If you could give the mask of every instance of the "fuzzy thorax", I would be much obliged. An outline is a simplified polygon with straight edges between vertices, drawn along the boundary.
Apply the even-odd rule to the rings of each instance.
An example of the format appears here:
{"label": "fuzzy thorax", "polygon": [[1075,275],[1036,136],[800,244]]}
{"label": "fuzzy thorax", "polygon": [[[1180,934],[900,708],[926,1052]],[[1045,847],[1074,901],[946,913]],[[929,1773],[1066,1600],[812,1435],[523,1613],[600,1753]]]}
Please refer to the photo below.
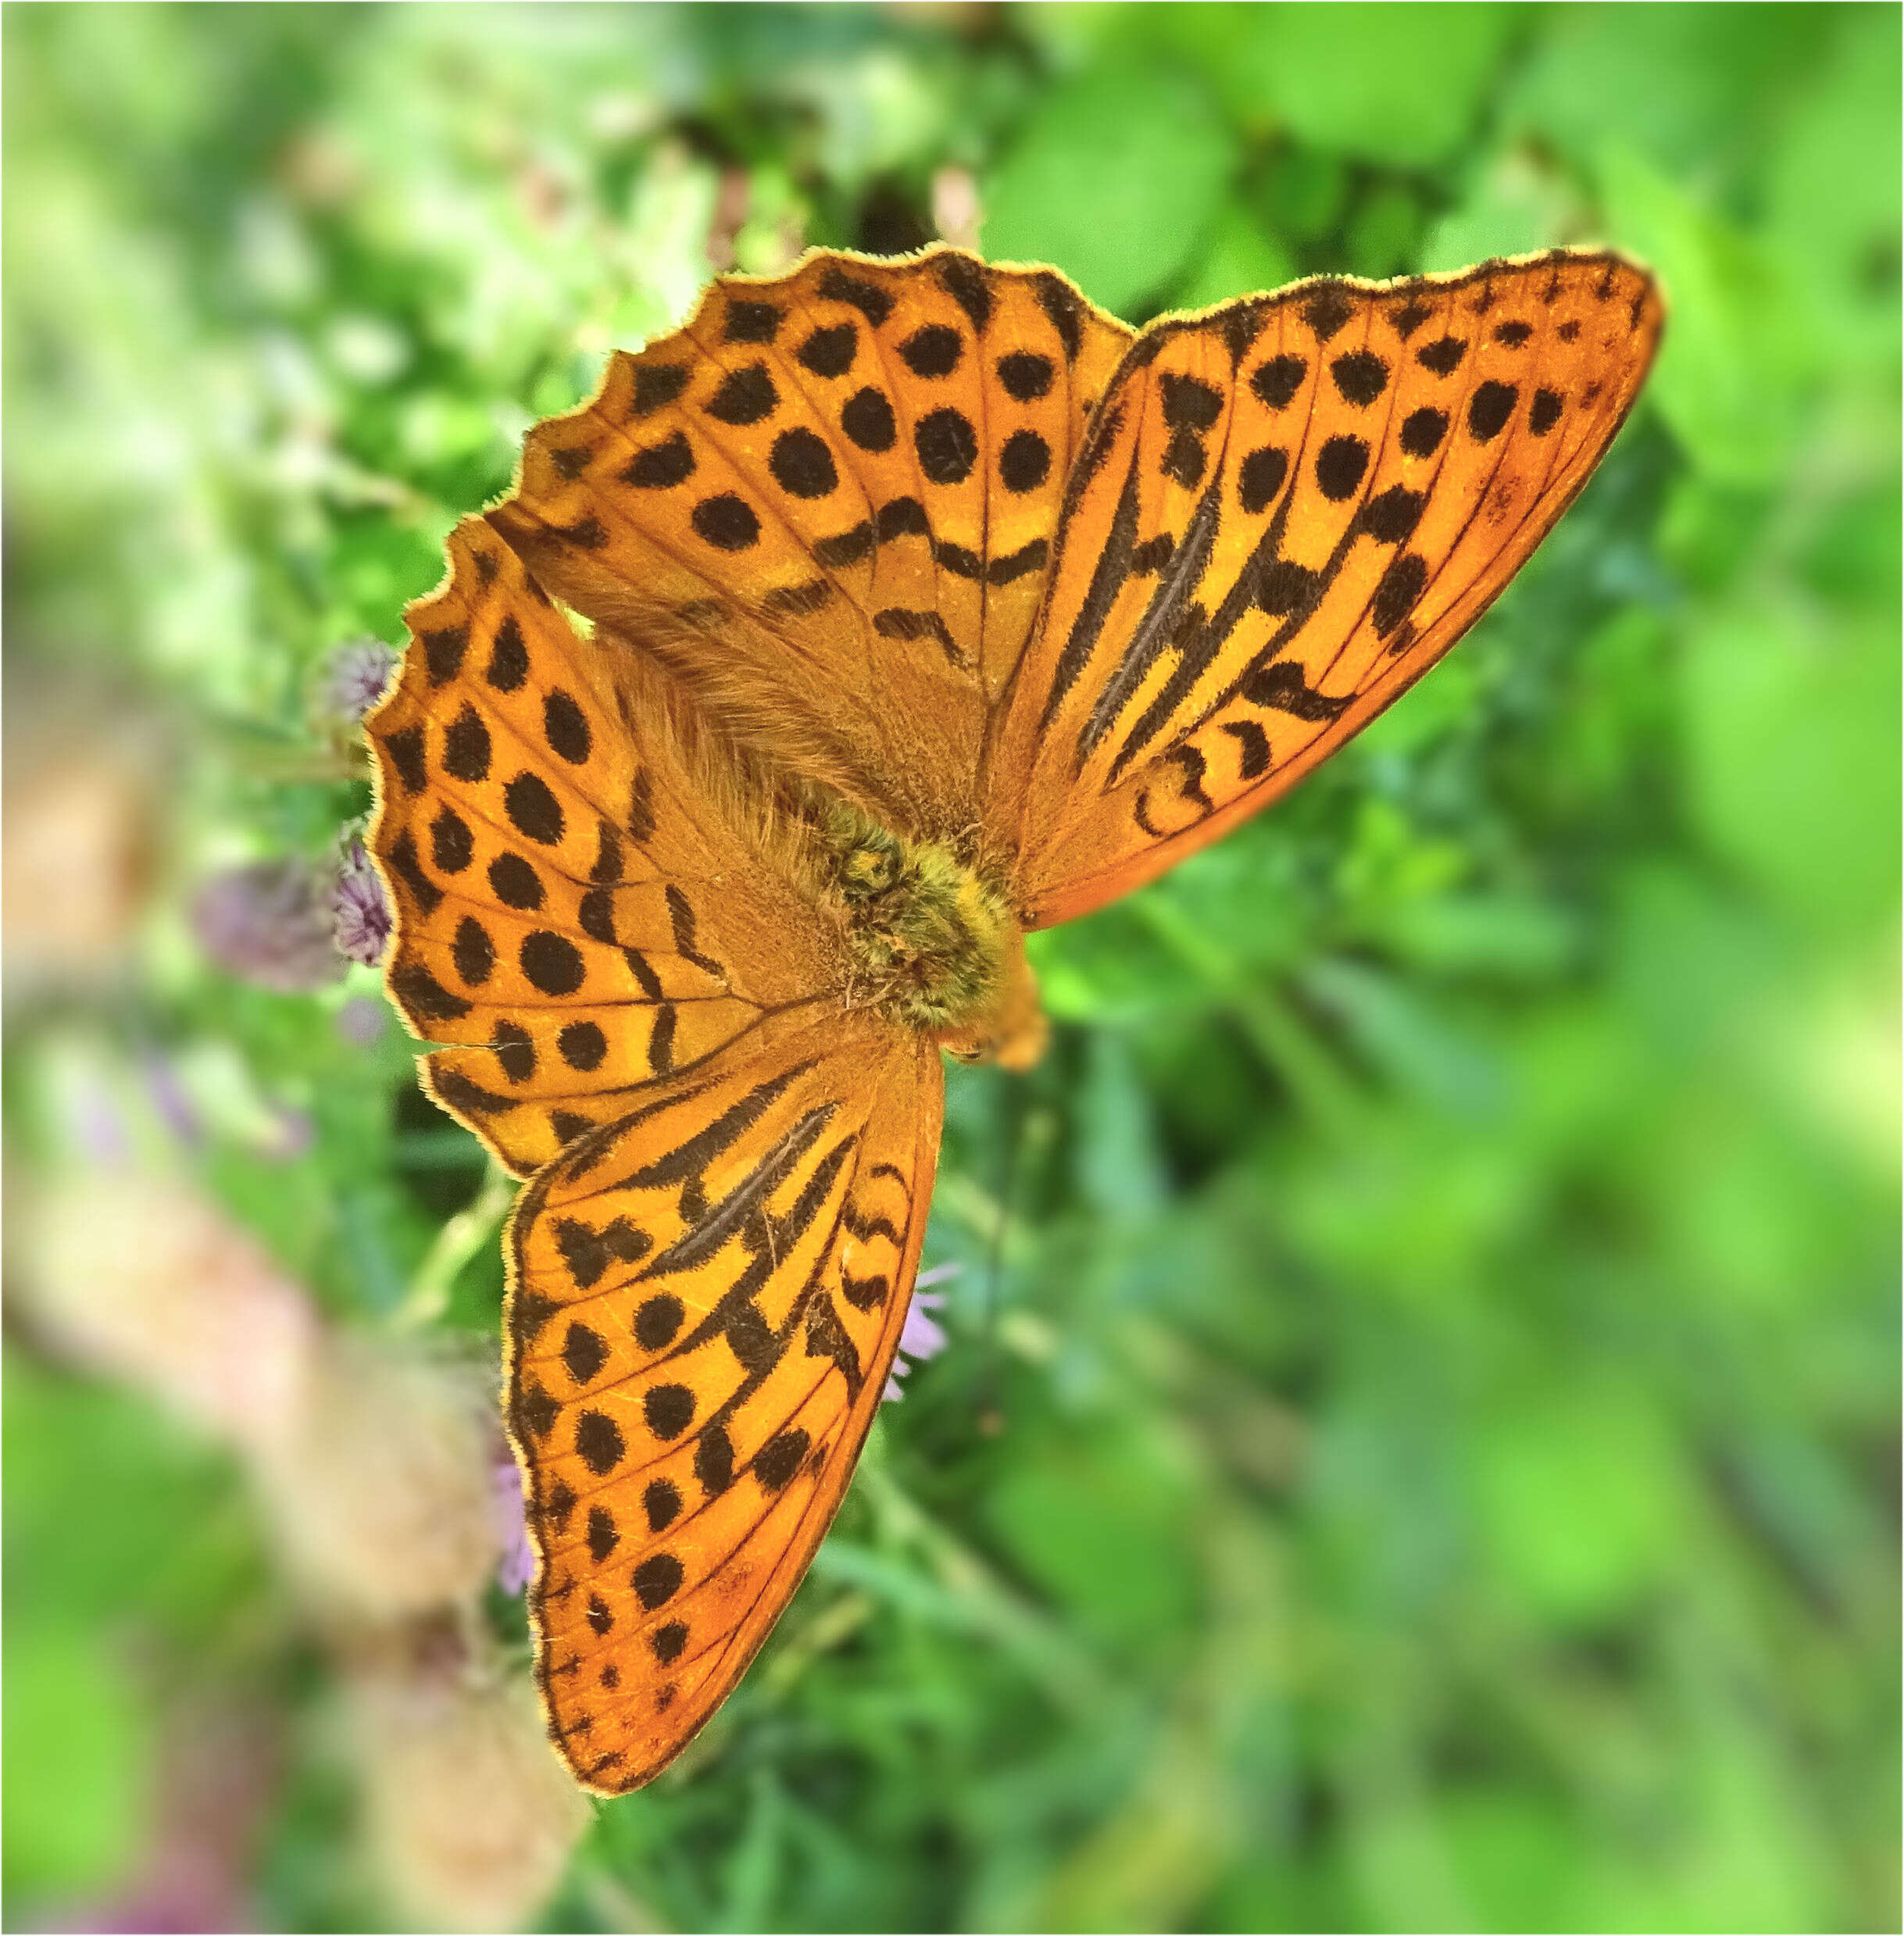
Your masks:
{"label": "fuzzy thorax", "polygon": [[845,905],[846,938],[854,960],[856,987],[870,1003],[900,1023],[924,1031],[949,1052],[970,1061],[995,1060],[1009,1068],[1028,1067],[1041,1052],[1046,1033],[1018,921],[1003,893],[941,841],[908,840],[874,823],[853,809],[839,805],[826,813],[820,830],[834,885]]}

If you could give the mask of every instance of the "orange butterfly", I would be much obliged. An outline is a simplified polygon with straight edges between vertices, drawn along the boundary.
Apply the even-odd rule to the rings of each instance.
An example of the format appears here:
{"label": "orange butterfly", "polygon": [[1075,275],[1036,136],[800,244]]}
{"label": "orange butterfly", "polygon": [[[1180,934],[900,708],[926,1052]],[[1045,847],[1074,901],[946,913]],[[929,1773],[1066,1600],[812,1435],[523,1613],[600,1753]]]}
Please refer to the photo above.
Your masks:
{"label": "orange butterfly", "polygon": [[838,1507],[888,1377],[918,1266],[941,1120],[941,1052],[1024,1066],[1044,1037],[1022,937],[1143,884],[1282,793],[1419,679],[1480,615],[1581,488],[1631,406],[1658,341],[1663,311],[1649,276],[1610,254],[1563,252],[1384,285],[1317,280],[1131,332],[1050,270],[996,267],[943,248],[900,262],[816,252],[783,278],[720,280],[682,331],[613,359],[594,400],[530,434],[514,494],[452,535],[446,583],[406,614],[414,636],[399,684],[369,723],[380,776],[374,846],[398,913],[388,983],[416,1031],[447,1046],[426,1059],[430,1091],[528,1184],[509,1226],[508,1416],[532,1490],[540,1676],[554,1738],[582,1782],[623,1792],[663,1769],[726,1697],[786,1605]]}

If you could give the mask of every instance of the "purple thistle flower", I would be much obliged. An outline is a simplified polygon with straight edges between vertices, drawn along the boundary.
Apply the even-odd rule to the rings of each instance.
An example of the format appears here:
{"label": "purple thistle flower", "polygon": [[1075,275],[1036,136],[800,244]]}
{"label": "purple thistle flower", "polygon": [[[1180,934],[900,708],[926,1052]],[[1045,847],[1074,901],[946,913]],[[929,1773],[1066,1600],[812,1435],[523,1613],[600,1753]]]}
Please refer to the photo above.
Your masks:
{"label": "purple thistle flower", "polygon": [[352,838],[345,847],[329,899],[335,949],[348,959],[368,966],[377,966],[381,960],[393,927],[393,916],[385,889],[360,840]]}
{"label": "purple thistle flower", "polygon": [[340,644],[329,655],[320,688],[320,702],[326,711],[352,724],[360,722],[379,700],[402,655],[381,641],[368,638]]}
{"label": "purple thistle flower", "polygon": [[963,1267],[956,1262],[936,1267],[917,1277],[913,1298],[906,1315],[895,1357],[881,1402],[894,1400],[903,1396],[901,1380],[913,1365],[936,1356],[947,1345],[947,1335],[936,1314],[945,1301],[945,1295],[925,1288],[955,1277]]}
{"label": "purple thistle flower", "polygon": [[145,1090],[161,1123],[182,1145],[195,1145],[202,1141],[202,1127],[198,1113],[171,1061],[155,1049],[148,1049],[141,1059]]}
{"label": "purple thistle flower", "polygon": [[336,981],[343,970],[333,938],[329,868],[295,858],[256,863],[224,871],[205,882],[194,902],[191,916],[200,945],[215,963],[236,977],[281,993],[305,993]]}
{"label": "purple thistle flower", "polygon": [[388,1017],[385,1005],[381,1000],[367,996],[353,996],[341,1005],[334,1019],[336,1028],[341,1038],[355,1048],[367,1049],[374,1047],[383,1034]]}
{"label": "purple thistle flower", "polygon": [[505,1594],[513,1597],[525,1591],[535,1576],[536,1560],[528,1538],[523,1478],[513,1456],[505,1452],[498,1457],[494,1471],[501,1558],[496,1573],[497,1584]]}

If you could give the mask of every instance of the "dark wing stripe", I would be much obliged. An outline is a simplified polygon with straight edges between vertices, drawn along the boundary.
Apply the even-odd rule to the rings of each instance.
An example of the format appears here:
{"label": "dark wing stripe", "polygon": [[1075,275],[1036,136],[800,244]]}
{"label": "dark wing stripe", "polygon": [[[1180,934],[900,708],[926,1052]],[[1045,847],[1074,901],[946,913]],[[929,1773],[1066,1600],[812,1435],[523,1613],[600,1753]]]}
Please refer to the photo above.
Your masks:
{"label": "dark wing stripe", "polygon": [[825,1104],[808,1112],[731,1192],[709,1209],[680,1240],[654,1258],[639,1274],[645,1280],[692,1268],[714,1255],[748,1216],[772,1195],[820,1135],[835,1111],[834,1104]]}
{"label": "dark wing stripe", "polygon": [[1116,598],[1131,571],[1138,515],[1137,440],[1134,439],[1132,459],[1104,547],[1094,570],[1086,597],[1061,653],[1042,713],[1041,726],[1047,728],[1091,658]]}
{"label": "dark wing stripe", "polygon": [[715,1158],[732,1146],[763,1116],[774,1101],[815,1063],[812,1058],[762,1082],[712,1123],[657,1160],[623,1179],[614,1188],[652,1188],[698,1178]]}

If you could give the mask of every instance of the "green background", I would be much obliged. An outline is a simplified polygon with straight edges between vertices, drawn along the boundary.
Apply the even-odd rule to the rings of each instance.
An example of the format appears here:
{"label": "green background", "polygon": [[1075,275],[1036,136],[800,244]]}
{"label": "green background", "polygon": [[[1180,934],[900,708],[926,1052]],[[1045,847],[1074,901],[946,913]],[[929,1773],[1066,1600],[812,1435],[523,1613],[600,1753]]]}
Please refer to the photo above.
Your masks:
{"label": "green background", "polygon": [[[1896,1927],[1899,13],[1894,7],[211,8],[45,5],[5,12],[5,446],[9,738],[30,695],[105,695],[166,736],[153,884],[123,977],[105,987],[9,990],[9,1195],[71,1162],[35,1101],[71,1044],[191,1072],[204,1184],[336,1313],[379,1320],[483,1174],[474,1143],[410,1101],[406,1045],[340,1046],[337,1001],[247,988],[194,952],[179,909],[216,863],[324,849],[368,792],[313,755],[310,680],[341,638],[401,639],[400,607],[436,582],[448,525],[505,485],[521,430],[588,392],[606,349],[667,327],[719,262],[770,270],[806,242],[904,251],[980,213],[988,255],[1052,261],[1131,321],[1322,270],[1383,276],[1574,240],[1611,241],[1657,269],[1672,315],[1656,376],[1601,476],[1450,663],[1281,806],[1133,899],[1038,941],[1056,1042],[1030,1079],[956,1070],[927,1263],[958,1260],[946,1352],[914,1373],[789,1620],[688,1769],[599,1813],[548,1913],[550,1928],[1880,1928]],[[130,1391],[64,1369],[26,1323],[6,1339],[6,1886],[13,1927],[65,1921],[127,1887],[169,1752],[159,1719],[194,1689],[238,1690],[279,1739],[241,1877],[257,1927],[341,1930],[391,1915],[360,1878],[323,1659],[298,1635],[230,1463]],[[462,1271],[444,1329],[491,1349],[501,1266],[488,1242]],[[264,1154],[254,1120],[289,1108],[311,1125],[301,1152]]]}

